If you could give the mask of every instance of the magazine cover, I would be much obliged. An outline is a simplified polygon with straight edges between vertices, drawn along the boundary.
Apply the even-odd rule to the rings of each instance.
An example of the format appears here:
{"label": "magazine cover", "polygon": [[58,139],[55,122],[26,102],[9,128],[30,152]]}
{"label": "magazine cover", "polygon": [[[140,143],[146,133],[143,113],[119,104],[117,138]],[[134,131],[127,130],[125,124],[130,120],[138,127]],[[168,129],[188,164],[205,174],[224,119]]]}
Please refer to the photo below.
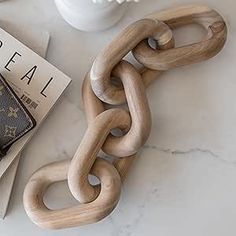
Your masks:
{"label": "magazine cover", "polygon": [[[20,41],[26,45],[39,55],[45,58],[47,53],[48,45],[50,40],[50,36],[49,32],[43,29],[37,27],[21,24],[13,24],[9,22],[2,22],[1,27],[11,34]],[[11,196],[13,185],[15,181],[15,177],[18,169],[19,161],[22,153],[19,153],[0,179],[0,191],[1,195],[0,204],[0,219],[4,219],[7,213],[9,203]]]}
{"label": "magazine cover", "polygon": [[[37,123],[37,125],[33,130],[18,141],[12,146],[5,157],[0,161],[0,178],[13,161],[35,132],[53,106],[71,81],[69,77],[64,74],[45,60],[5,31],[0,28],[0,72],[5,78],[9,84],[33,116]],[[0,113],[1,111],[1,103],[0,105]]]}

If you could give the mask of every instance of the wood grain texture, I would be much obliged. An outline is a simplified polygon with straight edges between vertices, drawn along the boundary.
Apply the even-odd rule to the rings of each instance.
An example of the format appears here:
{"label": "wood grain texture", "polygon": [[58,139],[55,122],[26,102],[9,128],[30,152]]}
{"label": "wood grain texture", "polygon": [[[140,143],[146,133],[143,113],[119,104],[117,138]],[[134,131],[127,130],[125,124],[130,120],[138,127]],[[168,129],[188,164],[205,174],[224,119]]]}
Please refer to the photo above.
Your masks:
{"label": "wood grain texture", "polygon": [[[116,205],[119,198],[121,184],[135,159],[135,154],[145,142],[149,135],[151,124],[150,112],[145,92],[145,88],[164,70],[174,67],[204,60],[213,56],[223,47],[226,37],[226,27],[221,16],[210,8],[197,5],[171,9],[160,13],[155,13],[142,20],[135,23],[128,27],[117,37],[99,54],[94,63],[91,70],[87,75],[83,84],[83,94],[84,106],[88,122],[88,128],[72,160],[49,165],[36,172],[30,180],[24,194],[24,202],[27,213],[36,224],[48,228],[61,228],[81,225],[98,221],[108,215]],[[43,195],[48,186],[53,183],[67,179],[71,194],[83,205],[54,211],[48,209],[43,202]],[[178,27],[190,23],[199,23],[208,30],[207,38],[198,43],[177,48],[173,48],[174,42],[170,28]],[[129,63],[121,59],[132,49],[136,58],[146,67],[139,72]],[[109,163],[97,157],[101,149],[111,155],[119,157],[113,163]],[[101,185],[92,186],[88,179],[89,172],[95,175],[101,180]],[[130,114],[125,109],[116,107],[108,110],[105,109],[105,102],[111,105],[119,105],[127,102]],[[149,48],[147,40],[150,36],[158,41],[158,50]],[[111,131],[116,128],[123,130],[123,136],[119,137],[112,136]],[[119,78],[123,84],[116,85],[110,78]]]}
{"label": "wood grain texture", "polygon": [[[129,63],[125,61],[121,61],[121,62],[117,64],[112,73],[112,75],[120,78],[122,82],[125,92],[127,102],[132,122],[131,127],[128,127],[128,132],[124,135],[120,137],[116,137],[111,134],[109,134],[102,147],[102,150],[107,154],[112,155],[118,157],[124,157],[132,155],[136,153],[143,145],[146,141],[149,136],[151,128],[151,116],[148,102],[146,94],[145,88],[140,75],[136,69]],[[89,83],[89,78],[88,77],[84,83],[83,90],[83,98],[85,110],[89,123],[95,119],[97,115],[104,111],[104,107],[102,103],[96,96],[93,92]]]}
{"label": "wood grain texture", "polygon": [[108,135],[113,128],[125,129],[130,126],[130,118],[128,114],[125,110],[121,109],[112,109],[105,111],[96,117],[93,122],[89,125],[87,130],[71,162],[68,174],[68,182],[70,190],[73,195],[76,199],[82,203],[86,202],[90,202],[94,200],[97,196],[99,192],[94,186],[91,186],[88,180],[88,174],[96,159],[98,154]]}
{"label": "wood grain texture", "polygon": [[[90,73],[92,88],[96,95],[104,102],[115,105],[123,103],[125,99],[125,95],[123,89],[112,84],[110,77],[114,66],[132,49],[134,57],[143,65],[149,69],[145,75],[151,74],[153,76],[160,73],[154,70],[167,70],[176,67],[190,64],[206,60],[214,56],[221,50],[225,43],[227,35],[227,27],[222,17],[217,12],[206,6],[198,5],[188,5],[154,13],[128,27],[111,42],[97,57],[94,62]],[[164,45],[169,44],[173,39],[170,29],[193,23],[202,25],[207,31],[207,36],[201,42],[167,50],[157,50],[163,48]],[[157,42],[158,47],[156,50],[151,48],[148,43],[148,38],[154,38]],[[146,21],[148,19],[153,21]]]}
{"label": "wood grain texture", "polygon": [[[104,112],[105,108],[103,103],[98,98],[94,93],[91,86],[89,76],[89,74],[87,74],[84,80],[82,89],[82,93],[85,113],[87,118],[87,122],[90,123],[101,113]],[[136,155],[126,157],[122,158],[117,158],[113,163],[117,170],[123,182],[127,174],[135,159]],[[108,141],[109,137],[109,135],[107,139]]]}
{"label": "wood grain texture", "polygon": [[113,165],[102,159],[97,159],[90,173],[98,177],[101,182],[101,190],[99,195],[92,203],[82,204],[68,208],[56,210],[48,209],[43,202],[43,197],[45,192],[50,185],[54,183],[66,180],[68,171],[70,164],[69,160],[54,163],[47,165],[36,171],[30,179],[25,189],[23,198],[25,210],[32,221],[40,227],[50,229],[58,229],[79,226],[96,222],[102,219],[111,213],[112,210],[114,209],[118,202],[121,190],[121,182],[119,174]]}
{"label": "wood grain texture", "polygon": [[144,40],[135,47],[133,51],[133,54],[136,59],[147,68],[155,70],[166,70],[177,67],[187,65],[198,62],[206,60],[214,56],[221,50],[225,43],[227,35],[227,28],[225,23],[222,17],[215,11],[205,6],[197,5],[190,5],[159,12],[154,13],[147,18],[156,20],[160,20],[166,23],[171,29],[189,24],[198,24],[205,28],[207,32],[205,38],[200,42],[171,49],[165,50],[160,50],[151,48],[148,43],[147,39]]}
{"label": "wood grain texture", "polygon": [[132,155],[136,153],[144,144],[148,138],[150,134],[151,126],[151,115],[149,106],[148,101],[146,95],[146,90],[142,81],[141,76],[135,68],[129,63],[125,61],[121,61],[112,71],[112,75],[121,79],[124,89],[128,107],[130,114],[132,122],[131,126],[128,132],[124,136],[118,137],[111,135],[110,134],[108,138],[105,142],[102,148],[105,153],[115,156],[120,157],[124,157]]}
{"label": "wood grain texture", "polygon": [[112,84],[110,79],[111,73],[115,65],[127,54],[141,41],[146,38],[152,37],[158,41],[159,45],[164,45],[169,43],[172,39],[172,33],[170,29],[162,22],[150,19],[144,19],[134,23],[129,26],[124,30],[103,50],[99,53],[94,62],[90,72],[91,82],[94,91],[97,96],[103,101],[110,104],[116,105],[121,104],[125,102],[125,95],[123,89],[117,87]]}

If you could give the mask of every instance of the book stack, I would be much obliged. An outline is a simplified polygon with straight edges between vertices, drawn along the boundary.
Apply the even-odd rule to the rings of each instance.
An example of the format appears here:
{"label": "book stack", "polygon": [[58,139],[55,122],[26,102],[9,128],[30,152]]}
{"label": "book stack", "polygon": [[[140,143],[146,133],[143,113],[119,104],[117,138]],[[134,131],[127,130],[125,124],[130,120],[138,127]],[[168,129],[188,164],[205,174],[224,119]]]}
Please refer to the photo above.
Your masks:
{"label": "book stack", "polygon": [[[7,25],[7,29],[10,33],[14,32],[14,36],[20,39],[19,41],[11,35],[2,29],[0,29],[0,72],[4,77],[33,116],[37,123],[37,126],[29,133],[14,144],[10,149],[5,157],[0,161],[0,217],[4,218],[6,214],[7,208],[19,161],[21,152],[31,138],[36,132],[40,125],[46,117],[63,92],[69,84],[71,80],[65,75],[41,57],[45,57],[49,40],[49,33],[35,30],[28,27],[19,27],[13,26],[9,27],[9,22]],[[27,46],[23,44],[24,42]],[[28,45],[31,49],[27,47]]]}

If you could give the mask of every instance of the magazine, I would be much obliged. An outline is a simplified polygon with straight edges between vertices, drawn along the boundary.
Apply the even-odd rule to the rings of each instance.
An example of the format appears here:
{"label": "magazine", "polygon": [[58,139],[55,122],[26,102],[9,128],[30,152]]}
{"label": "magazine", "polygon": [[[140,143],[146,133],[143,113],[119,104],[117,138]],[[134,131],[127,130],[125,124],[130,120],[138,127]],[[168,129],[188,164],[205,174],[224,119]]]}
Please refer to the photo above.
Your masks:
{"label": "magazine", "polygon": [[5,78],[9,84],[14,90],[33,116],[37,123],[37,126],[29,133],[14,144],[0,163],[0,179],[4,173],[30,139],[64,91],[69,84],[71,79],[34,52],[16,39],[5,31],[0,28],[0,72]]}
{"label": "magazine", "polygon": [[[46,57],[48,45],[50,40],[50,34],[46,31],[32,25],[25,24],[19,24],[7,22],[2,22],[1,27],[11,34],[30,48],[35,52],[44,58]],[[1,195],[0,204],[0,219],[4,219],[7,213],[9,201],[11,197],[12,190],[21,155],[21,153],[19,153],[0,179],[0,197]]]}

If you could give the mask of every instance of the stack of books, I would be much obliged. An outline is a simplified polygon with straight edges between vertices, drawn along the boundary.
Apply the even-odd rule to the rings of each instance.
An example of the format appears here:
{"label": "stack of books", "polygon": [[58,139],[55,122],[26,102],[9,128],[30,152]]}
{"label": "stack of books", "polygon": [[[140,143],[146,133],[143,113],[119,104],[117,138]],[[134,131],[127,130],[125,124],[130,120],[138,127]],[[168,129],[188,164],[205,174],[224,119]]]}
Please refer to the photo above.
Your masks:
{"label": "stack of books", "polygon": [[[4,218],[9,200],[12,187],[16,173],[20,157],[21,152],[31,138],[37,131],[38,128],[69,84],[71,79],[46,61],[42,56],[46,55],[47,48],[49,40],[49,34],[41,32],[35,39],[39,42],[34,44],[32,41],[33,36],[30,34],[27,41],[27,38],[20,41],[30,42],[30,47],[37,52],[33,51],[21,42],[2,29],[0,29],[0,72],[4,77],[17,95],[22,101],[37,122],[37,126],[29,133],[15,143],[10,149],[5,157],[0,162],[0,217]],[[17,31],[21,31],[25,38],[27,35],[23,32],[22,27]],[[27,29],[27,32],[35,32]],[[17,33],[14,31],[15,35],[19,38]]]}

